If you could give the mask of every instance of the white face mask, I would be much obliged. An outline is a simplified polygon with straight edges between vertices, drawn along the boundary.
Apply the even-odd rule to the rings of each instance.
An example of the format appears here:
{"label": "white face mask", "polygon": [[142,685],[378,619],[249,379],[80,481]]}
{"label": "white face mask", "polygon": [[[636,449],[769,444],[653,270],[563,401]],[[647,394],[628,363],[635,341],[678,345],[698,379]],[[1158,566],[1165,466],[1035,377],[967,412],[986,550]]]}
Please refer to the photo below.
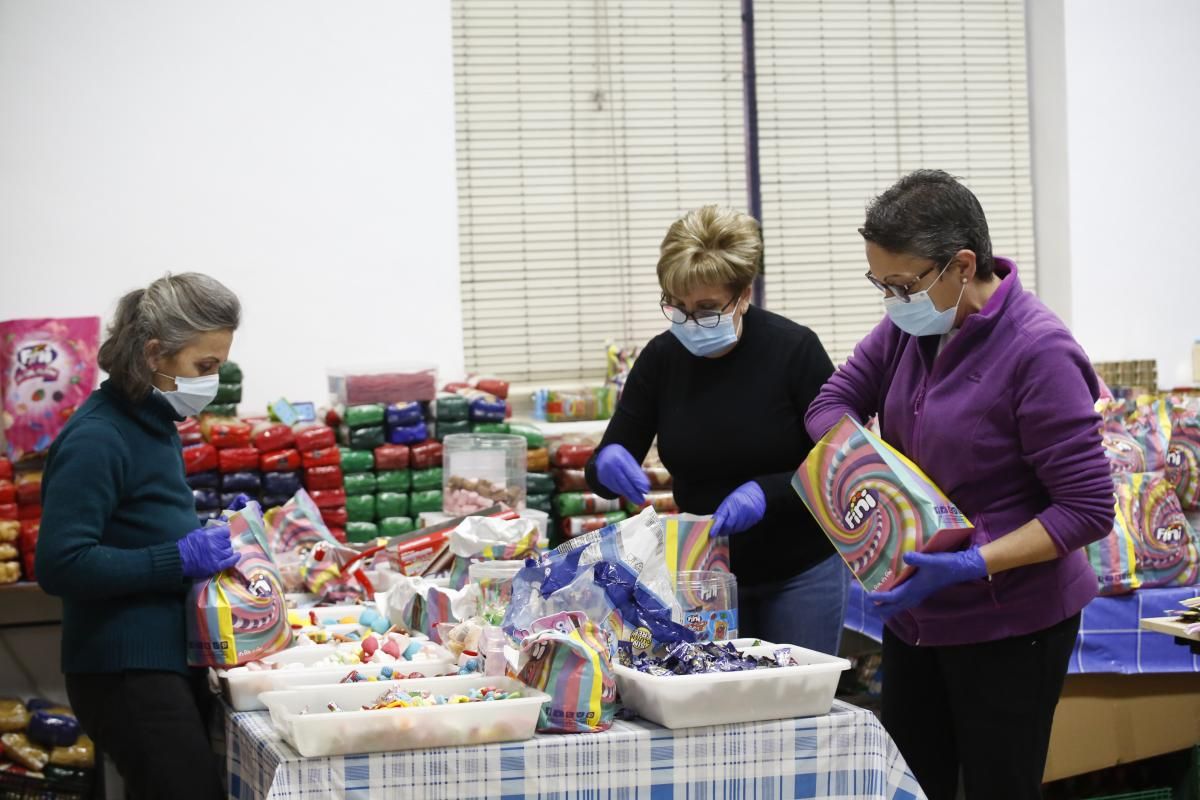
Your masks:
{"label": "white face mask", "polygon": [[[896,296],[884,298],[885,309],[892,322],[903,331],[914,336],[944,335],[952,329],[966,284],[964,279],[956,305],[942,311],[938,311],[929,293],[929,289],[910,294],[907,302]],[[951,263],[947,263],[939,275],[939,280]]]}
{"label": "white face mask", "polygon": [[215,399],[219,388],[219,374],[197,377],[174,377],[159,373],[155,373],[161,376],[173,380],[177,387],[175,391],[162,391],[155,387],[155,391],[162,395],[181,416],[194,416],[198,414]]}

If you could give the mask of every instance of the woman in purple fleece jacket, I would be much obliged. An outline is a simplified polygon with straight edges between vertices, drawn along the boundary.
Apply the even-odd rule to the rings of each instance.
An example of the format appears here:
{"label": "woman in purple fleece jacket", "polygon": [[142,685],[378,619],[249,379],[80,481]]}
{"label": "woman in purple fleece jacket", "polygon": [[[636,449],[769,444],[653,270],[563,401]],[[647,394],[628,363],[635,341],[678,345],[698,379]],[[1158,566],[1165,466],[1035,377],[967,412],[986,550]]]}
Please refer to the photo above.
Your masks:
{"label": "woman in purple fleece jacket", "polygon": [[870,204],[863,229],[870,282],[883,293],[887,315],[824,387],[805,415],[808,432],[817,441],[846,413],[862,422],[878,414],[882,437],[922,467],[975,524],[970,547],[962,552],[906,556],[916,573],[894,590],[870,595],[885,619],[883,720],[930,798],[954,798],[961,768],[967,798],[1039,798],[1051,725],[1083,608],[1096,593],[1096,579],[1081,548],[1107,534],[1113,523],[1113,490],[1093,405],[1100,391],[1089,360],[1061,321],[1021,285],[1015,263],[992,255],[987,223],[976,196],[944,172],[921,170],[905,177]]}

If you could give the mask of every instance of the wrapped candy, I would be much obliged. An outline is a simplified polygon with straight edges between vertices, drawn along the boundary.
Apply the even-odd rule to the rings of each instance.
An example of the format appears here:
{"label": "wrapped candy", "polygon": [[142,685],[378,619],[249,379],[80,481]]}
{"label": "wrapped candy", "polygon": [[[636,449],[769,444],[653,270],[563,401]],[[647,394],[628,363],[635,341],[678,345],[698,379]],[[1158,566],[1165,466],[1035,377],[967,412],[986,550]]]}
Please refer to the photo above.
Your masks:
{"label": "wrapped candy", "polygon": [[255,426],[252,431],[251,438],[253,446],[264,453],[294,448],[296,437],[291,427],[281,423],[266,422]]}
{"label": "wrapped candy", "polygon": [[410,467],[415,470],[422,470],[443,466],[444,448],[441,443],[433,441],[413,445],[410,450]]}
{"label": "wrapped candy", "polygon": [[338,447],[334,446],[333,447],[323,448],[306,451],[302,451],[302,465],[306,468],[322,466],[341,466],[341,452]]}
{"label": "wrapped candy", "polygon": [[341,467],[344,474],[371,472],[375,467],[374,454],[372,450],[341,450]]}
{"label": "wrapped candy", "polygon": [[318,508],[331,508],[342,507],[346,505],[347,495],[343,489],[332,489],[330,490],[316,490],[309,492],[311,498]]}
{"label": "wrapped candy", "polygon": [[411,455],[409,446],[403,445],[384,444],[374,449],[374,469],[381,471],[404,470],[409,468]]}
{"label": "wrapped candy", "polygon": [[424,411],[420,403],[413,402],[390,405],[386,408],[384,423],[387,428],[406,427],[415,425],[424,421]]}
{"label": "wrapped candy", "polygon": [[241,472],[259,469],[260,453],[255,447],[232,447],[218,450],[218,468],[222,473]]}
{"label": "wrapped candy", "polygon": [[292,472],[300,469],[302,465],[302,457],[299,451],[294,449],[284,449],[263,453],[260,458],[259,467],[264,472]]}
{"label": "wrapped candy", "polygon": [[327,450],[336,446],[336,435],[332,428],[319,423],[304,423],[294,427],[296,446],[302,453],[308,453],[315,450]]}
{"label": "wrapped candy", "polygon": [[366,404],[347,406],[341,416],[343,422],[352,429],[383,425],[385,420],[385,408],[381,403]]}
{"label": "wrapped candy", "polygon": [[[394,444],[413,444],[422,442],[430,437],[425,423],[422,421],[414,425],[393,427],[388,430],[386,441]],[[374,447],[384,443],[380,441]]]}
{"label": "wrapped candy", "polygon": [[304,478],[306,486],[310,491],[317,490],[340,489],[344,484],[344,477],[340,465],[329,465],[327,466],[313,466],[304,470]]}
{"label": "wrapped candy", "polygon": [[251,448],[251,426],[245,422],[232,418],[205,415],[200,421],[201,429],[207,442],[219,450],[230,448]]}
{"label": "wrapped candy", "polygon": [[959,510],[916,465],[856,421],[846,416],[816,445],[793,478],[792,485],[836,549],[868,592],[886,590],[903,580],[914,570],[902,561],[903,554],[911,551],[936,552],[957,548],[969,540],[973,526]]}
{"label": "wrapped candy", "polygon": [[212,445],[207,443],[183,448],[182,452],[185,470],[186,474],[190,475],[201,472],[216,471],[219,466],[219,459],[217,451]]}
{"label": "wrapped candy", "polygon": [[252,471],[241,471],[239,472],[226,473],[222,475],[222,489],[227,492],[235,492],[255,494],[261,491],[262,483],[260,473]]}
{"label": "wrapped candy", "polygon": [[186,481],[190,488],[195,489],[215,489],[220,488],[220,473],[215,470],[186,475]]}
{"label": "wrapped candy", "polygon": [[407,493],[411,488],[411,473],[407,470],[389,470],[375,473],[376,490],[380,492],[400,492]]}
{"label": "wrapped candy", "polygon": [[276,496],[284,496],[285,500],[303,489],[303,484],[299,472],[269,472],[262,475],[262,491],[266,494]]}
{"label": "wrapped candy", "polygon": [[344,487],[346,495],[349,496],[373,494],[376,490],[376,475],[369,472],[348,474],[344,478]]}
{"label": "wrapped candy", "polygon": [[[346,497],[345,505],[350,522],[373,522],[376,517],[376,503],[374,494]],[[350,529],[347,525],[347,535],[350,536]]]}
{"label": "wrapped candy", "polygon": [[560,468],[571,469],[583,469],[594,452],[595,446],[592,442],[584,442],[564,440],[550,444],[550,458],[552,465]]}

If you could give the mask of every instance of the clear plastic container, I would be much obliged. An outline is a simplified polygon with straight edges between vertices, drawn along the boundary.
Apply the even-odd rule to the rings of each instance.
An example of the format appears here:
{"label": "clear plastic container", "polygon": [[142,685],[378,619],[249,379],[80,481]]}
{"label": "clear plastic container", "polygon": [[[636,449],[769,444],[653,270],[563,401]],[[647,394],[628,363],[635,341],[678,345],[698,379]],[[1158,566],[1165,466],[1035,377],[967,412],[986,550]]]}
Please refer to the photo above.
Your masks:
{"label": "clear plastic container", "polygon": [[524,566],[524,561],[516,560],[499,560],[474,563],[469,566],[469,582],[480,586],[481,604],[484,608],[493,606],[502,610],[507,608],[511,600],[513,579]]}
{"label": "clear plastic container", "polygon": [[448,435],[443,442],[443,509],[445,513],[460,516],[484,510],[498,503],[502,503],[518,511],[525,509],[527,452],[527,443],[524,437],[510,434],[472,434]]}
{"label": "clear plastic container", "polygon": [[676,576],[676,594],[684,615],[684,624],[696,633],[703,640],[715,640],[736,639],[739,633],[737,599],[737,584],[735,576],[727,571],[679,571]]}
{"label": "clear plastic container", "polygon": [[469,689],[490,686],[503,691],[521,691],[522,697],[507,700],[426,707],[330,712],[326,707],[331,702],[346,710],[375,702],[388,689],[388,684],[372,683],[345,684],[266,693],[262,697],[277,730],[303,757],[317,757],[527,740],[534,735],[541,706],[552,698],[513,679],[476,676],[408,680],[404,688],[449,695],[466,693]]}
{"label": "clear plastic container", "polygon": [[672,729],[823,715],[830,711],[841,672],[850,668],[850,661],[792,645],[760,644],[756,646],[745,646],[750,640],[738,640],[733,644],[750,656],[770,656],[779,648],[788,648],[800,666],[766,668],[737,672],[688,675],[653,676],[630,668],[614,664],[615,677],[623,704],[643,718]]}

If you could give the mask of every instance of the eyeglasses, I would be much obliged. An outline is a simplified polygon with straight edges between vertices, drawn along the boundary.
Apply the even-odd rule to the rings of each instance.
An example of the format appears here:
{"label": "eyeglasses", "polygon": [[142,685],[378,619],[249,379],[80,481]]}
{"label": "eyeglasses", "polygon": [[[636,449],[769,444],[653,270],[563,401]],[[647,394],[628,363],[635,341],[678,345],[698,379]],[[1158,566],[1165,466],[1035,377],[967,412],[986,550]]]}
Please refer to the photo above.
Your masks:
{"label": "eyeglasses", "polygon": [[694,312],[689,312],[670,303],[664,294],[660,302],[660,307],[665,317],[674,324],[681,325],[687,322],[689,318],[695,321],[700,327],[709,328],[716,328],[723,314],[738,298],[737,294],[719,310],[700,309]]}
{"label": "eyeglasses", "polygon": [[[902,285],[897,285],[883,282],[878,279],[869,270],[865,275],[866,279],[881,292],[895,296],[905,303],[910,302],[910,295],[912,288],[923,280],[929,274],[939,267],[935,264],[919,274],[911,281]],[[940,271],[944,273],[954,259],[952,257]]]}

